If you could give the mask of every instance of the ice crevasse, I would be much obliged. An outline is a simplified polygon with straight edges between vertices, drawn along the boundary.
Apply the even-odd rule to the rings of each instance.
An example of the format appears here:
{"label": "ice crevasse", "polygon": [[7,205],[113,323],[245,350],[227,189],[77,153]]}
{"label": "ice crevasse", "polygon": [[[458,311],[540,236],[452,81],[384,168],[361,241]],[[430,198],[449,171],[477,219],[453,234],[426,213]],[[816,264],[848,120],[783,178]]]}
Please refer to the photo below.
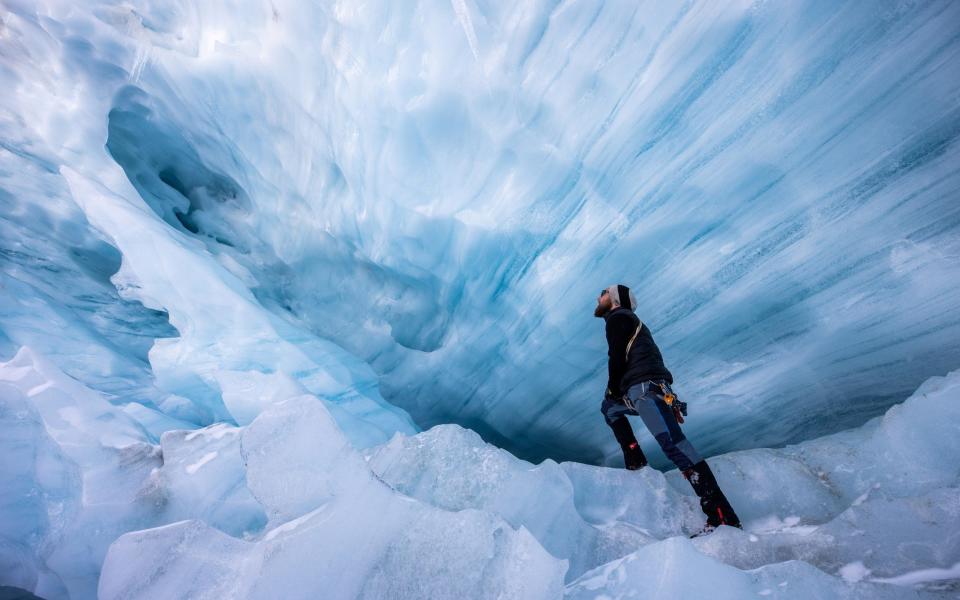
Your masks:
{"label": "ice crevasse", "polygon": [[[959,409],[960,307],[960,5],[949,2],[818,3],[494,2],[84,2],[7,0],[0,9],[0,581],[48,598],[264,597],[281,588],[285,596],[554,598],[561,597],[950,597],[960,592]],[[747,527],[687,540],[703,518],[678,472],[617,470],[619,451],[598,412],[607,356],[600,324],[589,315],[598,289],[617,281],[630,284],[692,411],[685,431],[709,460]],[[640,437],[656,468],[667,467],[649,435]]]}

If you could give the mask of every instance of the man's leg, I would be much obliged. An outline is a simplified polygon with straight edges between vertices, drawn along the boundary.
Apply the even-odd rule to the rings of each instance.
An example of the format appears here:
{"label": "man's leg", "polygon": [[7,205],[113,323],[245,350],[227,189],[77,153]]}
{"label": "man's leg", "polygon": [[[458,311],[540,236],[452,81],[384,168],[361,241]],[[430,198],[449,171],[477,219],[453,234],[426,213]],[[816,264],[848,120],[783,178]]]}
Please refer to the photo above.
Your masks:
{"label": "man's leg", "polygon": [[739,518],[720,489],[710,468],[682,432],[671,407],[666,404],[659,386],[634,385],[629,392],[638,413],[644,423],[658,442],[666,455],[677,467],[689,482],[700,499],[701,508],[706,515],[708,526],[713,527],[723,524],[740,527]]}
{"label": "man's leg", "polygon": [[671,409],[663,400],[658,387],[649,387],[645,384],[639,384],[632,387],[629,392],[637,412],[668,458],[683,472],[703,460],[681,430]]}
{"label": "man's leg", "polygon": [[724,524],[741,528],[741,524],[739,518],[720,488],[709,466],[706,461],[701,461],[683,473],[700,499],[701,508],[706,515],[708,528],[712,528]]}
{"label": "man's leg", "polygon": [[626,415],[637,413],[621,402],[616,402],[613,398],[606,397],[603,402],[601,409],[606,422],[611,428],[624,454],[625,467],[629,470],[635,470],[647,466],[647,461],[637,441]]}

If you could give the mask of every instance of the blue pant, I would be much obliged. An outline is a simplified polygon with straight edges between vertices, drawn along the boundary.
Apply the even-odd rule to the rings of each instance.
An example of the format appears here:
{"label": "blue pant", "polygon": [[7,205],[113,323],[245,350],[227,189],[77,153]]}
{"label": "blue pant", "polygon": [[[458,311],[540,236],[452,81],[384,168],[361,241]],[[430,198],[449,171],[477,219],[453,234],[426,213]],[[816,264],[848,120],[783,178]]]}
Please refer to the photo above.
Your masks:
{"label": "blue pant", "polygon": [[[689,469],[703,460],[681,430],[671,407],[666,404],[662,390],[656,383],[648,381],[632,386],[623,400],[611,398],[604,399],[601,409],[607,424],[611,426],[620,419],[626,419],[626,415],[639,416],[659,444],[667,457],[682,471]],[[671,391],[670,385],[663,383],[667,391]]]}

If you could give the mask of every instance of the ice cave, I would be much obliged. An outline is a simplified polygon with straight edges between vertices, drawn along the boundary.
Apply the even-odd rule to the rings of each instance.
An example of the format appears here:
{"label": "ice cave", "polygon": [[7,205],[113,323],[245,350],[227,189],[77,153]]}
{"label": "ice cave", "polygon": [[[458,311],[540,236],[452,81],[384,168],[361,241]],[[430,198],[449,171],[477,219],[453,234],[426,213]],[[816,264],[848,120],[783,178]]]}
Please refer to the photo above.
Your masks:
{"label": "ice cave", "polygon": [[[587,0],[1,0],[0,5],[0,599],[665,599],[960,599],[960,1]],[[637,334],[652,335],[673,378],[668,386],[611,390],[617,356],[610,326],[617,311],[639,322],[621,363],[638,360]],[[739,518],[712,524],[701,477],[677,461],[677,448],[698,458]],[[607,407],[623,407],[645,465],[635,469]]]}

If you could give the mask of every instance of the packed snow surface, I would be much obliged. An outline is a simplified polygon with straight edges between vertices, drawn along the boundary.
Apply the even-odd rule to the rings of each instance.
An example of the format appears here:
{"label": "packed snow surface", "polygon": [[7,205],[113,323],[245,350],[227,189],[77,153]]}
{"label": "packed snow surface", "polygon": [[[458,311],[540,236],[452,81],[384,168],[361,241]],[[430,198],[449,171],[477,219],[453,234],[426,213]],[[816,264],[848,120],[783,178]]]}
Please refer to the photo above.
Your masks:
{"label": "packed snow surface", "polygon": [[[960,327],[960,2],[647,2],[431,0],[394,2],[4,0],[0,16],[0,582],[50,598],[293,597],[526,598],[593,597],[949,597],[960,593],[960,373]],[[602,323],[590,316],[598,291],[616,281],[630,285],[692,412],[685,431],[710,462],[746,527],[688,540],[703,518],[678,472],[617,470],[620,452],[598,412],[607,371]],[[668,467],[649,435],[640,438],[655,467]]]}

